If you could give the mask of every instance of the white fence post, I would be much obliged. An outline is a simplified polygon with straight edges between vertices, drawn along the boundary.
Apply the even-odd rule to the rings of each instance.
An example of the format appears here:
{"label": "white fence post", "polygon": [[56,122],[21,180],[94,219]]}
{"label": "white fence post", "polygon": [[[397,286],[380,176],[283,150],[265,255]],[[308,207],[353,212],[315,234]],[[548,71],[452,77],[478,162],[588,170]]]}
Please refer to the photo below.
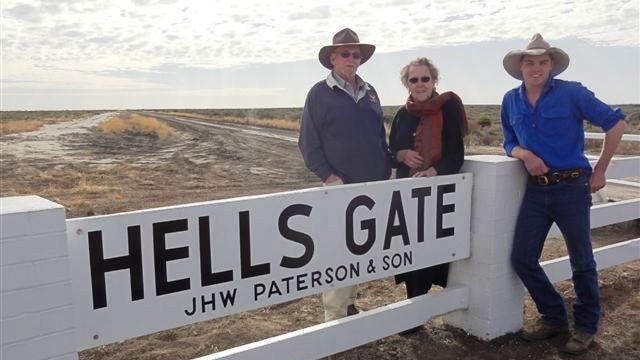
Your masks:
{"label": "white fence post", "polygon": [[0,199],[0,270],[1,274],[0,293],[0,321],[1,325],[0,340],[0,357],[4,360],[78,360],[74,324],[74,315],[72,303],[72,289],[64,207],[37,196],[21,196]]}
{"label": "white fence post", "polygon": [[524,288],[510,266],[510,254],[517,215],[526,185],[526,173],[520,161],[503,156],[484,155],[466,156],[462,171],[473,173],[472,207],[471,218],[471,258],[451,263],[449,278],[449,285],[463,284],[469,287],[470,294],[469,309],[453,312],[444,317],[445,323],[458,327],[479,338],[487,340],[520,330],[523,323],[523,310]]}

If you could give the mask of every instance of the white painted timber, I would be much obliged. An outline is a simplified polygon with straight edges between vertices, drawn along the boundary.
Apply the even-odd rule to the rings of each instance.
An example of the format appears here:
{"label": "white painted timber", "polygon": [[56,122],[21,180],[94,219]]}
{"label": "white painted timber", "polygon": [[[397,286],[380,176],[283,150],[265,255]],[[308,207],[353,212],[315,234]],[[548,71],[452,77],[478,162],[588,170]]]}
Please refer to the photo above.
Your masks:
{"label": "white painted timber", "polygon": [[[597,265],[598,270],[604,269],[613,266],[640,259],[640,238],[638,238],[594,249],[594,255]],[[541,265],[551,282],[554,283],[565,280],[570,279],[572,274],[568,256],[543,262]]]}
{"label": "white painted timber", "polygon": [[431,318],[456,310],[463,309],[468,306],[469,293],[467,287],[449,287],[447,289],[384,306],[349,317],[331,321],[285,334],[202,357],[193,360],[253,360],[276,359],[316,359],[350,349],[413,327],[422,325]]}
{"label": "white painted timber", "polygon": [[[606,203],[592,206],[591,208],[590,221],[592,229],[637,219],[640,219],[640,198],[636,198],[612,203]],[[548,237],[553,237],[562,235],[556,224],[554,224],[549,232]]]}
{"label": "white painted timber", "polygon": [[320,188],[207,202],[86,218],[67,220],[67,234],[71,251],[79,350],[309,296],[334,288],[370,281],[425,267],[466,258],[470,255],[470,198],[473,179],[471,173],[427,178],[413,178]]}
{"label": "white painted timber", "polygon": [[[607,168],[606,175],[607,179],[621,179],[629,177],[636,176],[640,175],[640,156],[634,156],[630,157],[614,157]],[[586,156],[589,158],[592,168],[596,164],[598,157],[596,156]]]}
{"label": "white painted timber", "polygon": [[452,312],[444,317],[446,323],[463,329],[469,333],[482,339],[492,339],[518,330],[522,327],[524,289],[513,271],[509,261],[515,222],[526,185],[526,173],[520,161],[503,156],[479,155],[465,157],[463,172],[472,172],[474,179],[471,202],[472,206],[471,233],[471,258],[451,263],[448,284],[468,286],[470,293],[470,307],[465,310]]}
{"label": "white painted timber", "polygon": [[57,359],[74,360],[78,359],[75,337],[72,286],[69,269],[70,265],[66,237],[66,228],[64,208],[60,205],[36,196],[0,198],[0,269],[2,281],[0,288],[0,360],[53,360]]}
{"label": "white painted timber", "polygon": [[[634,181],[621,180],[613,179],[607,179],[607,183],[613,183],[611,184],[626,186],[640,188],[640,182]],[[640,192],[638,195],[640,196]]]}
{"label": "white painted timber", "polygon": [[[0,356],[1,360],[78,360],[78,351],[92,345],[126,339],[151,329],[161,330],[179,324],[166,321],[172,311],[184,312],[184,296],[177,292],[157,295],[157,284],[175,286],[178,280],[189,279],[189,286],[197,290],[204,274],[232,270],[237,281],[241,274],[264,262],[277,268],[284,257],[298,259],[305,252],[303,244],[292,241],[273,243],[273,237],[282,240],[283,234],[273,231],[273,223],[322,240],[314,250],[313,260],[303,270],[323,269],[352,261],[377,264],[386,250],[396,253],[410,249],[416,253],[415,262],[349,279],[341,284],[354,284],[433,264],[451,261],[449,287],[441,291],[381,307],[350,317],[326,323],[203,357],[198,360],[229,359],[314,359],[343,351],[424,323],[433,317],[445,314],[444,321],[482,339],[491,339],[520,329],[522,324],[524,289],[511,269],[509,258],[516,218],[526,183],[526,174],[520,161],[501,156],[467,156],[463,169],[467,173],[449,177],[422,178],[314,189],[139,211],[130,213],[65,221],[64,207],[36,196],[0,198]],[[104,260],[128,255],[128,236],[137,232],[140,240],[151,238],[153,246],[143,245],[144,299],[169,301],[153,316],[145,316],[149,303],[139,298],[133,302],[143,304],[87,321],[87,304],[92,295],[88,285],[100,277],[88,278],[87,235],[102,230]],[[357,206],[352,225],[360,245],[375,234],[374,250],[354,258],[343,248],[326,245],[344,238],[345,206],[353,196],[366,195],[373,201],[370,208]],[[444,214],[441,227],[456,227],[455,235],[436,240],[427,235],[423,243],[414,242],[417,222],[416,197],[410,195],[416,187],[432,187],[432,194],[425,198],[425,229],[435,230],[433,214],[447,212],[454,204],[455,212]],[[638,198],[591,207],[592,228],[640,218],[640,207]],[[599,269],[640,259],[640,238],[593,250]],[[309,290],[309,280],[279,269],[275,271],[275,281],[299,284],[294,294],[270,295],[277,298],[227,310],[232,313],[313,294],[324,290],[323,285]],[[110,289],[107,302],[116,305],[131,302],[129,268],[105,271]],[[391,247],[384,250],[381,245],[388,227],[398,230],[400,209],[396,207],[396,216],[390,216],[392,192],[398,190],[409,230],[410,244],[403,244],[399,235],[392,235]],[[609,179],[639,176],[640,157],[614,159],[607,173]],[[542,263],[543,268],[554,283],[572,277],[569,262],[566,257]],[[252,250],[238,269],[238,213],[249,210],[245,235]],[[293,200],[295,204],[310,205],[314,210],[308,214],[298,212],[281,222],[271,220]],[[213,237],[210,258],[215,267],[202,272],[198,253],[205,244],[203,234]],[[452,181],[459,185],[459,193],[444,193],[440,207],[433,203],[438,194],[433,189]],[[193,296],[211,308],[214,293],[210,283],[206,290]],[[269,274],[241,277],[251,283],[269,282]],[[209,216],[212,228],[200,227],[197,220]],[[115,326],[114,317],[129,319],[123,323],[131,328]],[[120,259],[102,266],[117,267],[128,261]],[[91,322],[87,327],[77,325],[76,320]],[[218,315],[204,314],[202,320]],[[164,227],[178,224],[177,229]]]}
{"label": "white painted timber", "polygon": [[[604,133],[595,133],[585,132],[584,135],[585,135],[585,139],[596,139],[603,140],[605,135]],[[623,134],[621,141],[640,141],[640,135],[634,134]]]}

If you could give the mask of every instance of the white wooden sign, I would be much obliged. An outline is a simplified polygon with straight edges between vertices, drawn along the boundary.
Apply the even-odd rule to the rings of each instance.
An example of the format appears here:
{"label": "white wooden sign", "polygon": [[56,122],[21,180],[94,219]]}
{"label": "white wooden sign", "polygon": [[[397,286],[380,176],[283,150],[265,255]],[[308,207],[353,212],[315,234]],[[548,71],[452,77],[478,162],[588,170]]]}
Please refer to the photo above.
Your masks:
{"label": "white wooden sign", "polygon": [[469,257],[470,248],[470,227],[471,173],[433,178],[407,179],[321,188],[208,202],[95,217],[67,220],[68,239],[70,243],[79,350],[171,328],[301,298],[333,288],[370,281],[415,269]]}

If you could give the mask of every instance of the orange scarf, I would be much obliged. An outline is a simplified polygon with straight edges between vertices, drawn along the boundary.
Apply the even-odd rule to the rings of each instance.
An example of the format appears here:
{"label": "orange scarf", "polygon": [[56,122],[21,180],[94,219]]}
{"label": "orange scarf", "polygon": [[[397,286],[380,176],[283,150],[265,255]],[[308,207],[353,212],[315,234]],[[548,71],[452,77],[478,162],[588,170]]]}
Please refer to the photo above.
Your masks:
{"label": "orange scarf", "polygon": [[[460,119],[463,130],[463,136],[468,134],[468,125],[465,110],[461,100],[454,92],[446,92],[441,95],[434,91],[432,97],[424,102],[415,102],[411,96],[407,99],[406,106],[409,113],[420,117],[420,121],[416,129],[414,139],[414,147],[416,151],[422,155],[425,161],[422,167],[415,171],[422,171],[427,169],[439,161],[442,155],[442,132],[443,124],[442,107],[447,101],[452,100],[459,106],[461,117]],[[455,119],[449,119],[446,121],[452,121]]]}

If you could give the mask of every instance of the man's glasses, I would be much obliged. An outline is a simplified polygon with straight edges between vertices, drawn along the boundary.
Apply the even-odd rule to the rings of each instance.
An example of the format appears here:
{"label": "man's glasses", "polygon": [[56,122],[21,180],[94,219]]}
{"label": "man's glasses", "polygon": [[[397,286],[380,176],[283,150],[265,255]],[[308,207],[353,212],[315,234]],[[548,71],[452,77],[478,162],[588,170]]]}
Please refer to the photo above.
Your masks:
{"label": "man's glasses", "polygon": [[339,53],[341,57],[346,59],[350,57],[351,56],[352,58],[356,60],[361,59],[361,54],[358,52],[350,52],[346,50]]}
{"label": "man's glasses", "polygon": [[411,84],[415,84],[419,81],[420,81],[424,83],[428,83],[431,79],[432,78],[428,76],[424,76],[419,78],[415,77],[409,78],[408,80]]}

